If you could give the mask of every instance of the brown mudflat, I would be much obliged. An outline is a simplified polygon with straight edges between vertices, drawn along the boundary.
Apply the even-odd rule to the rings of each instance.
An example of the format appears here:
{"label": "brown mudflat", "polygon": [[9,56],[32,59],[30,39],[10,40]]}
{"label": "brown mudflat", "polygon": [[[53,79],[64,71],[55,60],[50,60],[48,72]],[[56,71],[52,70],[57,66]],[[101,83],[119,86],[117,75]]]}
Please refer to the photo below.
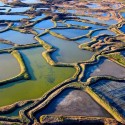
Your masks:
{"label": "brown mudflat", "polygon": [[95,66],[95,69],[91,74],[90,76],[101,76],[104,75],[102,76],[106,75],[115,76],[113,77],[121,78],[125,77],[125,68],[124,68],[121,66],[107,59],[105,60],[103,60],[105,61],[101,64],[97,66],[95,64],[94,68]]}
{"label": "brown mudflat", "polygon": [[71,115],[74,116],[72,115],[79,116],[77,115],[84,116],[96,116],[107,117],[111,117],[107,111],[106,111],[100,106],[85,92],[78,90],[66,90],[63,92],[56,98],[43,110],[38,113],[37,116],[38,117],[44,114],[59,115],[67,115],[67,116]]}

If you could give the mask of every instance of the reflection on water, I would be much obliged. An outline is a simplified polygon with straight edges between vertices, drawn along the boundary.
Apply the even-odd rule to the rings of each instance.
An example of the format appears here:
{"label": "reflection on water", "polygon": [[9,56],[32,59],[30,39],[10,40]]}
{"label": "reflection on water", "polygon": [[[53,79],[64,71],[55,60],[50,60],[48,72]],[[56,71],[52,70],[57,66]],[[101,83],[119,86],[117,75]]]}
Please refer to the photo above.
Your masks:
{"label": "reflection on water", "polygon": [[41,28],[45,29],[50,28],[54,26],[53,22],[50,21],[52,20],[44,20],[46,21],[41,21],[41,22],[36,24],[34,27],[35,28]]}
{"label": "reflection on water", "polygon": [[20,67],[16,59],[10,54],[0,54],[0,81],[7,79],[9,79],[19,74],[20,72]]}
{"label": "reflection on water", "polygon": [[82,61],[89,60],[92,56],[95,53],[88,51],[84,50],[80,50],[78,47],[78,43],[77,45],[76,43],[72,41],[68,41],[57,38],[51,35],[47,34],[48,35],[41,36],[41,40],[42,39],[46,42],[50,44],[56,48],[57,48],[57,51],[53,52],[52,54],[52,58],[57,61],[61,62],[65,62],[70,63]]}
{"label": "reflection on water", "polygon": [[0,33],[0,38],[11,41],[12,42],[18,44],[26,44],[38,42],[36,40],[35,41],[33,37],[35,36],[33,34],[29,34],[21,33],[17,31],[10,30],[2,33]]}

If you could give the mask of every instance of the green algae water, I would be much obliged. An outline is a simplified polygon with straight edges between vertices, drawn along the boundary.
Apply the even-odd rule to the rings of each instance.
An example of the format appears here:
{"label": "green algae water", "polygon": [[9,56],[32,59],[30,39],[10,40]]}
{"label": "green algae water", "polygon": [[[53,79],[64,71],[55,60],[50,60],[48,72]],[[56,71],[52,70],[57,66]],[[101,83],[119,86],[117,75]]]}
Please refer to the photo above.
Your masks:
{"label": "green algae water", "polygon": [[49,65],[42,56],[42,51],[43,53],[44,49],[40,47],[37,48],[25,50],[21,50],[20,53],[21,53],[27,67],[28,71],[31,76],[31,80],[23,81],[16,82],[10,83],[7,85],[0,87],[0,106],[3,106],[14,103],[21,100],[25,100],[38,98],[40,97],[55,86],[67,79],[73,76],[75,72],[75,70],[74,68],[62,67],[54,67]]}

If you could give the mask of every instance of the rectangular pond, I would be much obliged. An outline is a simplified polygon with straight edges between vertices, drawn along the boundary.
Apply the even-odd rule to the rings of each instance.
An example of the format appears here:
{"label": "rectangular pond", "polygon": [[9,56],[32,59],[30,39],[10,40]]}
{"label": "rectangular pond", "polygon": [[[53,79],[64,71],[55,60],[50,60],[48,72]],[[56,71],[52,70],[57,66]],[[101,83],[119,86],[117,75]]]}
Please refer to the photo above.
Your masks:
{"label": "rectangular pond", "polygon": [[44,28],[42,29],[52,28],[54,25],[52,21],[50,20],[46,20],[42,21],[38,23],[35,25],[34,24],[34,28]]}
{"label": "rectangular pond", "polygon": [[0,15],[0,20],[13,20],[11,21],[17,20],[15,21],[20,20],[24,18],[30,18],[28,16],[22,15]]}
{"label": "rectangular pond", "polygon": [[99,20],[98,18],[85,16],[80,16],[81,19],[85,19],[89,20],[93,22],[96,22],[109,25],[114,25],[118,23],[117,21],[112,19],[106,20]]}
{"label": "rectangular pond", "polygon": [[12,42],[16,44],[27,44],[34,43],[38,42],[34,39],[34,35],[32,34],[27,34],[12,30],[7,31],[2,33],[0,33],[0,38],[11,41]]}

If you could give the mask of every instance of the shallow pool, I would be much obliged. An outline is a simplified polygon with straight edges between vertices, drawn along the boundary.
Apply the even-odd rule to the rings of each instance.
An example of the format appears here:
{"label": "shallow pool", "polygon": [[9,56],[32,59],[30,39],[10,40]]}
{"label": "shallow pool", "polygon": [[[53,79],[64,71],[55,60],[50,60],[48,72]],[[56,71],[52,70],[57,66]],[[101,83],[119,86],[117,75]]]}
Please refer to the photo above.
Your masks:
{"label": "shallow pool", "polygon": [[11,41],[12,42],[18,44],[28,44],[38,42],[34,39],[34,35],[33,34],[29,34],[21,33],[17,31],[10,30],[2,33],[0,33],[0,38]]}
{"label": "shallow pool", "polygon": [[57,61],[62,62],[72,63],[81,61],[85,61],[90,59],[94,53],[89,51],[79,49],[78,46],[78,44],[73,41],[68,41],[57,38],[49,34],[46,35],[42,36],[41,35],[41,39],[42,39],[46,42],[50,44],[56,48],[57,48],[57,51],[56,51],[52,53],[52,58]]}

